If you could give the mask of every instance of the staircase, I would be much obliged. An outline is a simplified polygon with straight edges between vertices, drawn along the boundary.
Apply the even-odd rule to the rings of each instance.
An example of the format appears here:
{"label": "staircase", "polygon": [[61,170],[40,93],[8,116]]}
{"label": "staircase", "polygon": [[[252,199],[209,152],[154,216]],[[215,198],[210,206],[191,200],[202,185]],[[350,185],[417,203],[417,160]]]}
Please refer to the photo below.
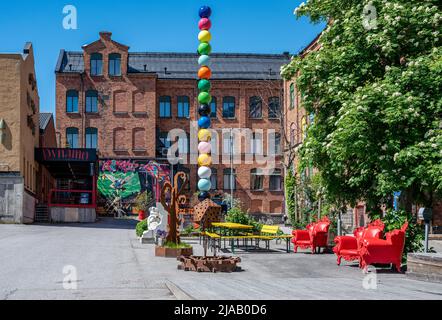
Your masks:
{"label": "staircase", "polygon": [[43,204],[36,205],[35,221],[33,222],[38,223],[48,223],[50,222],[49,215],[49,209],[47,205]]}

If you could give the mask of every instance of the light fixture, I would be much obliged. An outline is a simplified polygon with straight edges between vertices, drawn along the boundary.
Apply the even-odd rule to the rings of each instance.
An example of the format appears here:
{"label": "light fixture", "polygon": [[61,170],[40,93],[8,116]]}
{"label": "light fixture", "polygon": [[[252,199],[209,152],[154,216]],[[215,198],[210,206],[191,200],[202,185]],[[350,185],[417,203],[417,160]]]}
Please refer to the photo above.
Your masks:
{"label": "light fixture", "polygon": [[0,119],[0,144],[3,144],[5,139],[6,131],[6,124],[4,120],[5,119]]}

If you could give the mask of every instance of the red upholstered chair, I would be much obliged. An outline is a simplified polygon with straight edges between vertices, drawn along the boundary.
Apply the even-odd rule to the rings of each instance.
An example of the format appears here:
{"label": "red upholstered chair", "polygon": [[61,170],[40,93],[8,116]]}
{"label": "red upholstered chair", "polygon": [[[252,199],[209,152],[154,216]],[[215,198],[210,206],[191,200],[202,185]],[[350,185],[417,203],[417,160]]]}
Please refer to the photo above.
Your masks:
{"label": "red upholstered chair", "polygon": [[316,223],[309,224],[307,227],[307,230],[293,230],[294,239],[293,237],[292,242],[294,245],[294,252],[296,253],[298,248],[306,249],[311,248],[312,253],[315,253],[316,248],[326,247],[328,242],[328,232],[330,225],[330,221],[328,217],[324,217]]}
{"label": "red upholstered chair", "polygon": [[365,229],[364,227],[358,228],[353,232],[354,236],[339,236],[334,239],[336,246],[332,249],[337,256],[337,264],[340,265],[341,263],[341,259],[348,261],[360,261],[360,256],[358,251],[360,247],[362,239],[370,239],[372,238],[381,239],[383,235],[384,227],[385,227],[382,221],[379,219],[369,224]]}
{"label": "red upholstered chair", "polygon": [[361,262],[361,266],[366,272],[369,265],[377,263],[382,264],[393,264],[396,268],[398,272],[401,272],[401,264],[405,241],[405,234],[408,227],[408,222],[406,222],[401,229],[392,231],[386,234],[386,240],[370,238],[372,239],[365,239],[361,241],[361,247],[359,251]]}

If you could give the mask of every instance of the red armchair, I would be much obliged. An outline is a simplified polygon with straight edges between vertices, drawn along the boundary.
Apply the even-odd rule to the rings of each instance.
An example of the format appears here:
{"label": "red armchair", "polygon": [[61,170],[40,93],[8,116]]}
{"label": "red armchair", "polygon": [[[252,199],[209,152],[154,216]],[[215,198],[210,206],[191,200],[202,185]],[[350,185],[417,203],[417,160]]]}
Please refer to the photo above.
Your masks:
{"label": "red armchair", "polygon": [[294,245],[294,252],[297,253],[298,247],[304,249],[311,248],[312,253],[315,253],[317,248],[327,247],[328,241],[328,232],[330,225],[330,221],[327,216],[316,223],[309,224],[307,227],[307,230],[294,230],[292,234],[294,235],[292,242]]}
{"label": "red armchair", "polygon": [[406,222],[401,229],[392,231],[386,234],[386,240],[372,238],[361,241],[361,247],[359,251],[361,262],[361,268],[367,271],[369,265],[376,263],[383,264],[393,264],[396,268],[398,272],[401,272],[401,264],[405,241],[405,234],[408,227],[408,222]]}
{"label": "red armchair", "polygon": [[342,259],[349,261],[354,261],[356,260],[360,261],[360,256],[358,251],[360,247],[362,239],[369,239],[374,238],[379,239],[382,237],[384,229],[384,223],[379,219],[365,227],[357,228],[354,232],[354,236],[339,236],[334,239],[336,245],[333,250],[337,257],[337,264],[340,265]]}

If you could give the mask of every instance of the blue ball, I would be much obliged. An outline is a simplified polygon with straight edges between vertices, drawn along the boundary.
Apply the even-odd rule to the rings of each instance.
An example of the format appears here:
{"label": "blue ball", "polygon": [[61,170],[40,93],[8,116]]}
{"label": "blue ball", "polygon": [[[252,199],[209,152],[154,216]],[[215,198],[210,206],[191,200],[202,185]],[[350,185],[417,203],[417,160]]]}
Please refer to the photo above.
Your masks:
{"label": "blue ball", "polygon": [[199,10],[199,16],[202,18],[209,18],[211,15],[212,11],[210,7],[206,6],[202,6]]}
{"label": "blue ball", "polygon": [[198,183],[198,187],[199,191],[203,192],[207,192],[211,190],[212,186],[211,181],[207,179],[200,179]]}
{"label": "blue ball", "polygon": [[199,119],[198,124],[201,129],[208,129],[211,125],[211,121],[209,117],[205,116],[204,116]]}

